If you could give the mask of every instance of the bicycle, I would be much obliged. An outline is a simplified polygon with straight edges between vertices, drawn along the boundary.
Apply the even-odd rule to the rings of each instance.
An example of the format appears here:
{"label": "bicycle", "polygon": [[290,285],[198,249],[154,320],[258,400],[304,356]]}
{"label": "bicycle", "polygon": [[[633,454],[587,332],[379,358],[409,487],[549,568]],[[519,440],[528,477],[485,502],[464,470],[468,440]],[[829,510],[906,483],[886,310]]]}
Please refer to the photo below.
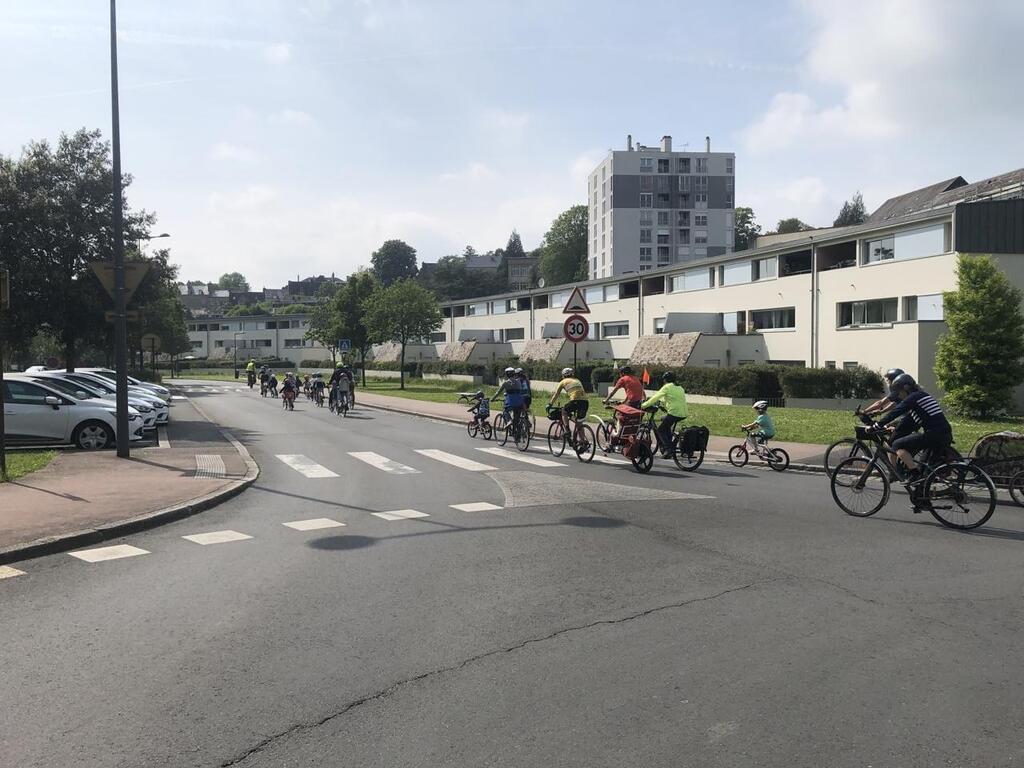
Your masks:
{"label": "bicycle", "polygon": [[837,465],[830,481],[833,499],[844,512],[854,517],[868,517],[878,512],[889,500],[892,477],[904,485],[917,512],[927,510],[944,526],[959,530],[970,530],[983,525],[995,511],[996,491],[991,478],[971,461],[962,460],[951,445],[941,451],[932,450],[926,451],[926,460],[920,464],[921,476],[912,481],[904,472],[894,452],[872,421],[872,426],[856,426],[856,439],[871,447],[870,457],[856,456],[848,457]]}
{"label": "bicycle", "polygon": [[330,400],[329,409],[340,417],[346,417],[349,410],[349,396],[347,392],[340,391],[337,382],[332,388]]}
{"label": "bicycle", "polygon": [[594,458],[597,442],[594,432],[591,427],[582,420],[574,418],[568,419],[572,425],[571,432],[567,434],[562,422],[563,408],[555,406],[549,405],[545,409],[552,422],[548,429],[547,436],[549,450],[553,456],[560,457],[564,453],[567,446],[571,446],[579,460],[585,463],[590,463]]}
{"label": "bicycle", "polygon": [[247,380],[248,386],[251,390],[254,386],[256,381],[256,375],[255,371],[247,371]]}
{"label": "bicycle", "polygon": [[[594,429],[597,444],[605,454],[615,452],[629,459],[635,470],[641,473],[648,473],[653,466],[654,456],[650,445],[639,438],[638,434],[641,421],[644,415],[643,411],[624,404],[616,406],[605,405],[606,409],[619,413],[619,431],[612,436],[611,425],[595,415],[599,423],[598,427]],[[605,446],[601,445],[603,431]]]}
{"label": "bicycle", "polygon": [[684,439],[694,441],[693,433],[689,430],[701,430],[706,432],[705,428],[684,425],[684,420],[677,421],[672,427],[673,437],[671,445],[665,446],[654,422],[656,414],[660,411],[668,413],[662,405],[645,409],[646,419],[641,420],[637,438],[647,443],[653,454],[670,452],[673,461],[680,470],[687,471],[694,471],[701,465],[705,457],[706,443],[703,438],[696,444],[683,444]]}
{"label": "bicycle", "polygon": [[285,410],[294,411],[294,401],[296,397],[295,390],[286,390],[282,392],[282,405]]}
{"label": "bicycle", "polygon": [[[871,450],[865,442],[856,438],[847,437],[836,441],[829,445],[824,456],[824,467],[827,475],[831,477],[834,473],[835,467],[845,459],[859,456],[868,458],[871,454]],[[865,425],[869,426],[873,424],[873,420],[862,412],[859,404],[853,414]]]}
{"label": "bicycle", "polygon": [[323,408],[325,399],[323,392],[323,387],[314,387],[312,396],[313,400],[317,407]]}
{"label": "bicycle", "polygon": [[747,464],[751,453],[767,463],[772,470],[780,472],[788,468],[790,461],[790,457],[784,449],[778,448],[768,448],[767,439],[762,443],[751,436],[752,429],[742,429],[746,434],[745,442],[729,448],[728,461],[737,468],[741,468]]}
{"label": "bicycle", "polygon": [[[482,434],[485,440],[490,440],[494,431],[489,419],[489,409],[487,415],[479,416],[476,410],[479,406],[478,404],[471,412],[475,415],[467,423],[467,432],[470,438],[476,438],[477,434]],[[459,393],[458,403],[469,403],[476,400],[475,395],[468,393]]]}
{"label": "bicycle", "polygon": [[505,445],[511,437],[518,450],[524,452],[528,449],[532,434],[529,421],[522,407],[516,410],[510,420],[508,410],[504,410],[495,417],[492,431],[494,438],[501,445]]}

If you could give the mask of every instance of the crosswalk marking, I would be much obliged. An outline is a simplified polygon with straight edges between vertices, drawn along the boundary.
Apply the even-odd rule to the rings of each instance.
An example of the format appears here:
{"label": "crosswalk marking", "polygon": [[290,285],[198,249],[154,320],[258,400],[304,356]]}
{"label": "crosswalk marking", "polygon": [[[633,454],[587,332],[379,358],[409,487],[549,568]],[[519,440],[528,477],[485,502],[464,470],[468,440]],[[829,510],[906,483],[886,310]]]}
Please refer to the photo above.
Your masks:
{"label": "crosswalk marking", "polygon": [[477,462],[473,460],[435,449],[417,449],[416,452],[427,457],[470,471],[494,471],[498,468],[492,466]]}
{"label": "crosswalk marking", "polygon": [[287,527],[300,531],[306,531],[337,527],[344,527],[346,524],[327,518],[318,518],[282,523]]}
{"label": "crosswalk marking", "polygon": [[304,455],[287,455],[276,455],[276,457],[284,463],[308,478],[326,478],[339,477],[336,473],[313,461]]}
{"label": "crosswalk marking", "polygon": [[385,520],[390,521],[428,517],[430,515],[411,509],[406,509],[387,512],[375,512],[370,514]]}
{"label": "crosswalk marking", "polygon": [[251,539],[251,536],[232,530],[223,530],[198,534],[181,536],[185,539],[201,545],[209,545]]}
{"label": "crosswalk marking", "polygon": [[563,467],[567,464],[560,462],[527,455],[521,452],[515,452],[505,449],[497,447],[482,447],[476,449],[485,452],[501,457],[541,467]]}
{"label": "crosswalk marking", "polygon": [[477,512],[503,509],[501,506],[486,502],[471,502],[473,503],[455,504],[449,505],[454,509],[465,512]]}
{"label": "crosswalk marking", "polygon": [[364,452],[349,452],[349,455],[378,469],[395,474],[412,474],[421,472],[418,470],[387,458],[375,452],[366,451]]}
{"label": "crosswalk marking", "polygon": [[135,556],[149,554],[147,550],[128,545],[115,545],[109,546],[77,551],[67,553],[70,555],[83,561],[92,563]]}
{"label": "crosswalk marking", "polygon": [[194,477],[197,479],[223,479],[226,474],[226,469],[222,457],[217,454],[205,455],[207,454],[196,454],[195,458],[197,466]]}
{"label": "crosswalk marking", "polygon": [[24,575],[24,572],[9,566],[0,566],[0,580],[14,577]]}

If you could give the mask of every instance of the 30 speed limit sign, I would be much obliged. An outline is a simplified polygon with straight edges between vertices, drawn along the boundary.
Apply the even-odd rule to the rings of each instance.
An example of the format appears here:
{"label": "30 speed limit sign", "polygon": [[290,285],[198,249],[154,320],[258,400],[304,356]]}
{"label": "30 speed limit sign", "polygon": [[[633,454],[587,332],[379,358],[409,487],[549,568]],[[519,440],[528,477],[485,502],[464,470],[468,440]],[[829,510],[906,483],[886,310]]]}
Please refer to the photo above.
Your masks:
{"label": "30 speed limit sign", "polygon": [[573,314],[566,319],[563,326],[564,337],[571,342],[580,342],[587,339],[589,332],[589,323],[586,318],[578,314]]}

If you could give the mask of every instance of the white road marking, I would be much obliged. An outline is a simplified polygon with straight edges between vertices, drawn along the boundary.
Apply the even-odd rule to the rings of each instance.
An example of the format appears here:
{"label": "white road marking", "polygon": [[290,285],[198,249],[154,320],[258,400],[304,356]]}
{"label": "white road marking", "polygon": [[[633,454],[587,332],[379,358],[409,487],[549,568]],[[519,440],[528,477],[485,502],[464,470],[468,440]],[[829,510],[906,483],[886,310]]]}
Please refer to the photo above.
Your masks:
{"label": "white road marking", "polygon": [[411,509],[406,509],[387,512],[376,512],[370,514],[385,520],[390,521],[428,517],[430,515]]}
{"label": "white road marking", "polygon": [[501,506],[486,502],[472,502],[474,503],[455,504],[449,505],[453,508],[460,511],[469,512],[477,512],[503,509]]}
{"label": "white road marking", "polygon": [[387,458],[377,453],[367,451],[365,452],[349,452],[349,455],[374,467],[381,470],[397,474],[411,474],[418,473],[421,471]]}
{"label": "white road marking", "polygon": [[314,462],[304,455],[276,455],[276,457],[284,463],[308,478],[327,478],[338,477],[338,474]]}
{"label": "white road marking", "polygon": [[179,395],[172,395],[171,398],[173,400],[185,400],[188,398],[187,397]]}
{"label": "white road marking", "polygon": [[223,459],[219,454],[198,454],[195,456],[197,468],[194,477],[197,479],[223,479],[226,474],[226,468],[224,464]]}
{"label": "white road marking", "polygon": [[157,426],[157,434],[158,444],[154,446],[151,446],[151,449],[165,449],[170,448],[170,442],[167,436],[166,428],[162,426]]}
{"label": "white road marking", "polygon": [[485,447],[476,449],[481,451],[505,458],[518,461],[540,467],[564,467],[566,464],[556,461],[529,456],[521,452],[509,450],[497,447]]}
{"label": "white road marking", "polygon": [[12,578],[17,576],[24,575],[24,572],[9,566],[0,566],[0,580],[8,578]]}
{"label": "white road marking", "polygon": [[182,538],[204,546],[214,544],[251,539],[251,536],[232,530],[224,530],[184,536]]}
{"label": "white road marking", "polygon": [[470,471],[494,471],[498,468],[492,466],[480,463],[467,458],[462,457],[436,449],[417,449],[416,452],[427,457]]}
{"label": "white road marking", "polygon": [[128,545],[115,545],[73,552],[69,552],[68,554],[81,560],[92,563],[141,555],[150,553],[146,550]]}
{"label": "white road marking", "polygon": [[[602,455],[597,451],[592,461],[599,463],[613,465],[629,465],[632,463],[627,460],[617,459],[613,459],[607,456]],[[571,447],[567,447],[567,453],[572,451]]]}
{"label": "white road marking", "polygon": [[346,524],[327,518],[317,518],[283,523],[286,526],[295,530],[302,531],[316,530],[337,527],[344,527]]}

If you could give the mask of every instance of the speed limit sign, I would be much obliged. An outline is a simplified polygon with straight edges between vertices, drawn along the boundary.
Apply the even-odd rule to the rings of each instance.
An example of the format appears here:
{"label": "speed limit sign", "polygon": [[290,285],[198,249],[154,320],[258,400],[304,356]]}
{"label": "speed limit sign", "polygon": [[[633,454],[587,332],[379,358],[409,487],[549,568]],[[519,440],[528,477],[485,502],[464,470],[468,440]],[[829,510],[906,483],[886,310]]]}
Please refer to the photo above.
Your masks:
{"label": "speed limit sign", "polygon": [[564,337],[569,341],[576,343],[587,339],[589,332],[589,323],[586,318],[578,314],[573,314],[566,319],[563,326]]}

